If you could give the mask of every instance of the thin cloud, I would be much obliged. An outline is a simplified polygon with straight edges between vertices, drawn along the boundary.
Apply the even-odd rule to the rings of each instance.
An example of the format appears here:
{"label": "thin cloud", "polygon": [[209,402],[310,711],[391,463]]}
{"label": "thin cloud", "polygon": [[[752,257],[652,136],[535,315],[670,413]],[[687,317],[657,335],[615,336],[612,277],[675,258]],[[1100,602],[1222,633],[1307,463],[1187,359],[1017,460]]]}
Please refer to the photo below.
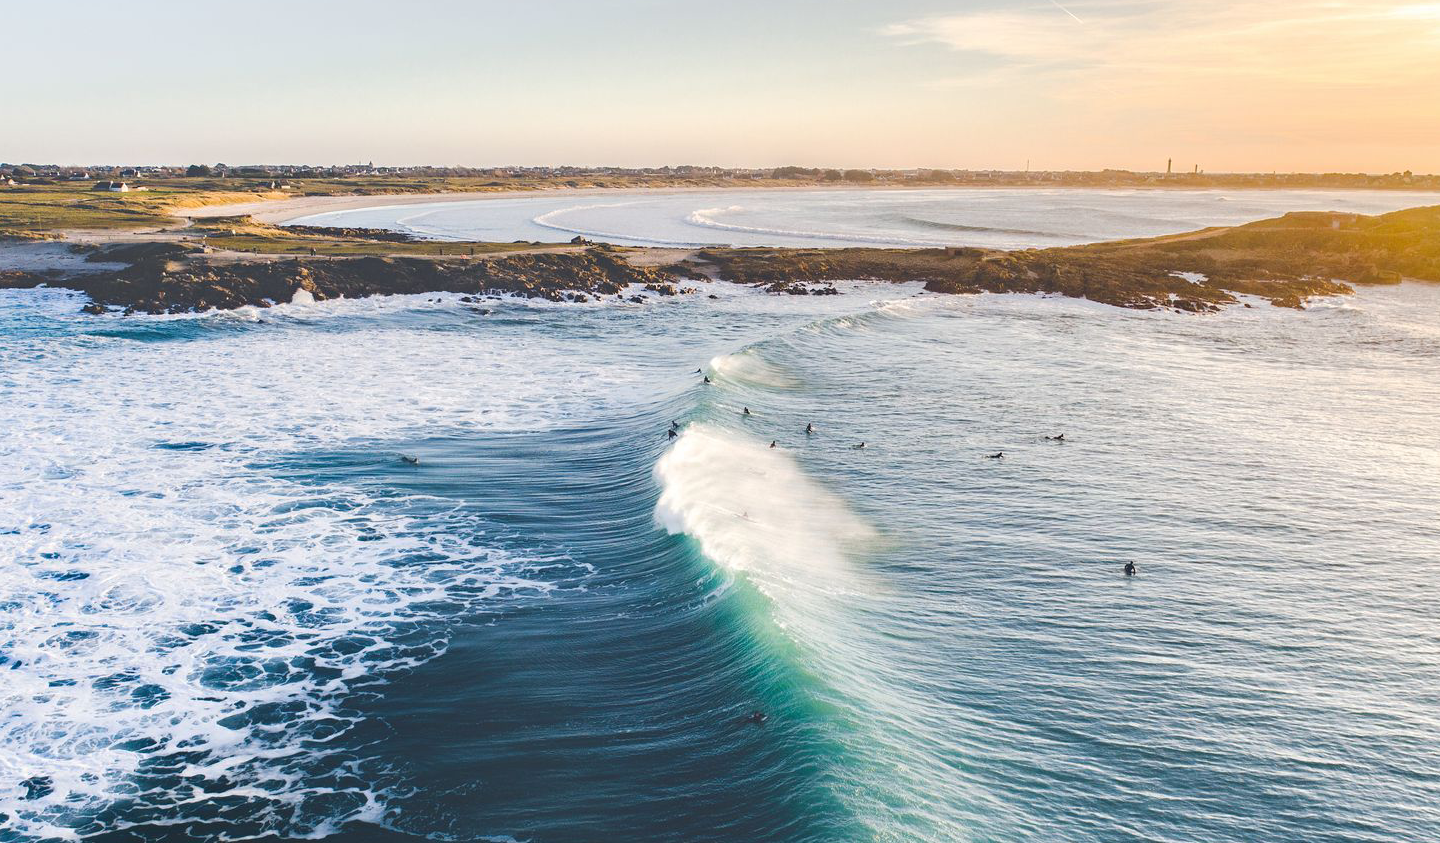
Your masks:
{"label": "thin cloud", "polygon": [[921,83],[925,88],[994,104],[1035,103],[1055,125],[1107,125],[1118,134],[1142,132],[1165,137],[1271,137],[1302,145],[1309,139],[1372,145],[1382,138],[1440,136],[1440,110],[1434,106],[1440,86],[1440,3],[1397,0],[1273,0],[1265,4],[1244,0],[1104,0],[1040,3],[1028,7],[965,12],[896,22],[883,32],[896,45],[942,47],[957,54],[956,66],[947,72],[944,61],[935,61],[935,76]]}
{"label": "thin cloud", "polygon": [[1055,8],[975,12],[905,21],[886,28],[886,35],[907,45],[936,44],[1013,64],[1046,67],[1069,64],[1078,78],[1100,72],[1116,75],[1139,72],[1175,75],[1244,77],[1342,85],[1384,85],[1407,79],[1433,79],[1440,68],[1440,4],[1420,4],[1302,0],[1285,3],[1222,2],[1201,4],[1160,0],[1124,6],[1073,6],[1085,12],[1084,18],[1051,0]]}

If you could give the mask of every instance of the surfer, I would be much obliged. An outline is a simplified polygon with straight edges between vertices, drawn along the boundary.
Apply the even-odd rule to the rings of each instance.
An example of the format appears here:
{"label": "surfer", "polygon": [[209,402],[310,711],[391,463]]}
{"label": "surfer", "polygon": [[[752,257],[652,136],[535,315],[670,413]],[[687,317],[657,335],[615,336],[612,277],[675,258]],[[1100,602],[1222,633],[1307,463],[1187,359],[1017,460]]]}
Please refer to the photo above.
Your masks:
{"label": "surfer", "polygon": [[746,718],[747,721],[753,724],[758,725],[765,723],[769,716],[759,710],[754,710]]}
{"label": "surfer", "polygon": [[420,462],[417,456],[402,454],[400,459],[407,464],[416,465]]}
{"label": "surfer", "polygon": [[777,446],[777,441],[773,439],[769,446],[770,449],[775,449]]}
{"label": "surfer", "polygon": [[862,442],[857,445],[852,446],[852,449],[859,450],[866,448],[866,443],[862,441]]}
{"label": "surfer", "polygon": [[998,452],[991,455],[987,455],[986,458],[991,459],[1002,459],[1004,456],[1003,452]]}
{"label": "surfer", "polygon": [[707,385],[712,383],[711,379],[708,376],[704,376],[703,381]]}
{"label": "surfer", "polygon": [[1058,442],[1062,442],[1066,441],[1063,433],[1056,436],[1045,436],[1046,440]]}
{"label": "surfer", "polygon": [[1136,575],[1137,571],[1136,564],[1132,561],[1127,561],[1123,569],[1125,575],[1128,577]]}
{"label": "surfer", "polygon": [[805,430],[806,435],[812,435],[814,432],[814,428],[813,423],[807,423]]}
{"label": "surfer", "polygon": [[752,415],[751,412],[748,407],[744,407],[743,410],[743,414],[744,416],[748,416]]}
{"label": "surfer", "polygon": [[678,434],[676,429],[672,428],[667,431],[668,436],[666,437],[669,439],[673,439],[677,438]]}

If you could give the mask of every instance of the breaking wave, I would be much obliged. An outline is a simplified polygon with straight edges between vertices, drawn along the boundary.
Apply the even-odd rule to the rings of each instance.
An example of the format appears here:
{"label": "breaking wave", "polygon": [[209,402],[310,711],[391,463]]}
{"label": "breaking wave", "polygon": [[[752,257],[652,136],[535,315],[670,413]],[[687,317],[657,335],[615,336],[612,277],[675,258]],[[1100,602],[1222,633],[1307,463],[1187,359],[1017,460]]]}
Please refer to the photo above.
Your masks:
{"label": "breaking wave", "polygon": [[[408,302],[391,299],[272,307],[263,324],[226,315],[84,323],[94,333],[68,337],[11,337],[14,364],[0,372],[3,477],[0,482],[0,722],[0,814],[19,839],[81,838],[128,823],[239,822],[283,835],[320,837],[351,821],[384,822],[395,774],[364,752],[357,695],[444,652],[456,619],[544,595],[580,569],[562,554],[487,535],[473,509],[455,501],[325,477],[337,445],[369,454],[368,476],[398,470],[394,444],[425,430],[536,429],[598,400],[596,393],[558,389],[550,375],[578,383],[614,381],[599,367],[574,364],[539,347],[511,348],[465,333],[446,338],[448,367],[428,366],[423,332],[393,330],[366,314],[403,311]],[[474,395],[481,410],[443,396]]]}
{"label": "breaking wave", "polygon": [[777,620],[784,628],[831,613],[848,597],[861,591],[852,560],[856,551],[876,535],[842,500],[806,475],[786,449],[774,448],[740,433],[702,422],[685,430],[653,470],[661,491],[655,510],[656,521],[670,534],[686,534],[696,541],[704,556],[730,573],[743,575],[773,602]]}

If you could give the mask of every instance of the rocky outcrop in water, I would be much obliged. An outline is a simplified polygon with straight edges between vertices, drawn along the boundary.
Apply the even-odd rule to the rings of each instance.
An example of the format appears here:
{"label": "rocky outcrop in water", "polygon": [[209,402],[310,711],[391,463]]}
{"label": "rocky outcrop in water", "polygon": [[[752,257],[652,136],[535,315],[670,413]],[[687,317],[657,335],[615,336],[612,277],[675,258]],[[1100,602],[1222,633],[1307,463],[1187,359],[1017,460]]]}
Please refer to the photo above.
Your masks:
{"label": "rocky outcrop in water", "polygon": [[709,249],[699,252],[693,261],[732,281],[763,286],[773,291],[788,291],[795,286],[852,279],[921,282],[931,291],[951,293],[1005,292],[1061,294],[1128,308],[1169,308],[1200,313],[1236,302],[1239,294],[1262,297],[1279,306],[1300,307],[1307,298],[1353,292],[1350,284],[1398,283],[1403,276],[1440,282],[1440,209],[1432,206],[1377,216],[1328,213],[1293,213],[1273,220],[1176,236],[1082,246],[1008,252],[971,248],[929,249]]}
{"label": "rocky outcrop in water", "polygon": [[[1278,306],[1300,307],[1311,297],[1353,292],[1351,284],[1397,284],[1403,277],[1440,281],[1440,206],[1375,216],[1329,213],[1300,213],[1236,227],[1134,241],[1010,252],[972,248],[914,249],[702,249],[686,259],[656,267],[631,264],[620,250],[601,245],[579,251],[545,251],[476,258],[385,257],[220,259],[194,244],[144,241],[95,250],[91,260],[130,263],[123,271],[78,277],[64,283],[92,296],[91,313],[115,306],[131,312],[166,313],[286,302],[300,289],[318,300],[386,294],[447,292],[472,293],[496,292],[565,301],[582,301],[639,287],[664,297],[695,291],[680,285],[687,279],[717,278],[791,296],[835,294],[834,281],[859,280],[923,283],[927,290],[948,293],[1010,292],[1059,294],[1129,308],[1206,312],[1237,302],[1240,295],[1261,297]],[[58,283],[54,278],[13,272],[0,275],[0,288]]]}
{"label": "rocky outcrop in water", "polygon": [[599,249],[580,252],[524,254],[474,260],[386,257],[236,261],[217,261],[175,244],[145,244],[102,250],[93,256],[98,261],[135,261],[128,268],[112,274],[74,279],[66,283],[87,293],[96,305],[124,308],[127,312],[170,313],[288,303],[298,289],[320,300],[378,295],[443,292],[511,294],[557,301],[582,301],[596,296],[617,295],[633,284],[668,296],[680,293],[673,276],[654,268],[632,266],[620,256]]}

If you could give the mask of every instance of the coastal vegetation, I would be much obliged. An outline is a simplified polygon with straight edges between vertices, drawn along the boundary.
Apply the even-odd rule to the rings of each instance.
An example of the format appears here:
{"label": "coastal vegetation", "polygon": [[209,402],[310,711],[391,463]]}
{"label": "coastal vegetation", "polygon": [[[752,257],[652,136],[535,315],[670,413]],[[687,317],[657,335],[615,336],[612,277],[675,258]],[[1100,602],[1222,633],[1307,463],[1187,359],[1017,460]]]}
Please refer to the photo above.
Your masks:
{"label": "coastal vegetation", "polygon": [[695,262],[732,281],[767,286],[780,293],[792,285],[862,278],[923,283],[931,291],[951,293],[1005,292],[1048,293],[1083,298],[1129,308],[1169,308],[1201,312],[1236,303],[1241,295],[1261,297],[1278,306],[1301,307],[1309,297],[1353,292],[1350,284],[1398,284],[1404,277],[1440,282],[1440,207],[1424,207],[1375,216],[1334,213],[1292,213],[1276,219],[1173,236],[1058,248],[1004,251],[969,248],[939,249],[707,249],[696,253]]}
{"label": "coastal vegetation", "polygon": [[335,257],[380,256],[466,257],[543,248],[554,250],[569,247],[527,242],[501,243],[421,240],[387,230],[298,226],[281,226],[258,223],[247,216],[197,218],[187,232],[203,239],[204,245],[214,250],[267,255],[305,255]]}
{"label": "coastal vegetation", "polygon": [[[520,191],[565,188],[739,188],[854,185],[904,187],[950,186],[999,187],[1297,188],[1301,187],[1440,190],[1440,176],[1403,173],[1376,175],[1340,173],[1314,174],[1262,174],[1150,173],[1115,170],[1093,172],[831,169],[788,166],[756,170],[685,166],[657,168],[375,168],[368,165],[330,168],[198,165],[169,168],[88,168],[29,165],[0,165],[0,239],[56,238],[68,231],[131,231],[182,225],[171,210],[286,197]],[[125,193],[96,189],[102,181],[126,184]]]}
{"label": "coastal vegetation", "polygon": [[[419,242],[390,231],[301,227],[290,230],[255,223],[245,216],[205,219],[187,242],[140,242],[93,249],[92,260],[127,263],[127,269],[64,280],[92,297],[89,311],[178,312],[284,302],[300,289],[319,299],[395,293],[504,293],[566,301],[632,294],[636,285],[665,296],[694,290],[688,284],[702,278],[756,286],[778,294],[834,293],[833,282],[852,280],[922,283],[930,291],[955,294],[990,292],[1058,294],[1129,308],[1208,312],[1252,298],[1280,306],[1301,308],[1310,297],[1353,293],[1352,284],[1392,284],[1408,278],[1440,282],[1440,206],[1373,216],[1336,213],[1292,213],[1276,219],[1173,236],[1058,248],[1005,251],[974,248],[904,249],[711,248],[690,250],[625,249],[582,242],[566,245]],[[0,287],[30,287],[58,280],[45,274],[0,273]]]}

